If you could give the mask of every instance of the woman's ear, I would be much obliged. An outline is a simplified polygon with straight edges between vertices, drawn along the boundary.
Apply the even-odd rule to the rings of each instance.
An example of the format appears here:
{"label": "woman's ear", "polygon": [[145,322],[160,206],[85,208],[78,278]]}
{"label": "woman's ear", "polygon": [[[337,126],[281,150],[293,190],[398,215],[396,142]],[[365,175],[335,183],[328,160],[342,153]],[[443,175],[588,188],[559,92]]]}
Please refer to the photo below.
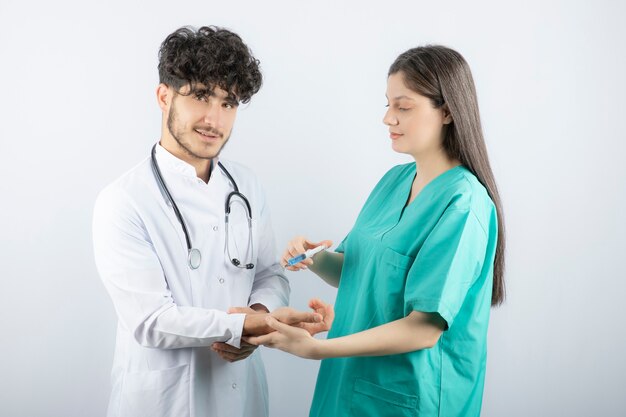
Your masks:
{"label": "woman's ear", "polygon": [[444,103],[442,107],[443,115],[444,116],[443,123],[445,125],[452,123],[453,120],[447,104],[448,103]]}

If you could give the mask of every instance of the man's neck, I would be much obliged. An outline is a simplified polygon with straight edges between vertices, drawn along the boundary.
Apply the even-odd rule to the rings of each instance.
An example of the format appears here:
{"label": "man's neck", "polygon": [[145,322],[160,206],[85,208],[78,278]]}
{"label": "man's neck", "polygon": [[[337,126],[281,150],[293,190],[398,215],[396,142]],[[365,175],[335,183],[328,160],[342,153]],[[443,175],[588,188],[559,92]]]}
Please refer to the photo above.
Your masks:
{"label": "man's neck", "polygon": [[211,173],[213,165],[213,159],[206,159],[198,158],[190,154],[174,140],[164,140],[163,138],[158,142],[161,146],[173,155],[194,167],[197,177],[201,179],[206,183],[208,183]]}

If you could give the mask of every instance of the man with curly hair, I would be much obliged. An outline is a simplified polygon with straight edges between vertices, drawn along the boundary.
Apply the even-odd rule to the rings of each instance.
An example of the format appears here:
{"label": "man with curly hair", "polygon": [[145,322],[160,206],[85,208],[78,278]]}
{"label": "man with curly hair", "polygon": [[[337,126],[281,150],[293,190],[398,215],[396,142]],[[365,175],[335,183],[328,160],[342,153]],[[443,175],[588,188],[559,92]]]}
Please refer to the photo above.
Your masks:
{"label": "man with curly hair", "polygon": [[196,29],[184,27],[166,37],[159,51],[157,102],[162,112],[162,133],[150,156],[104,189],[96,200],[93,222],[94,253],[99,273],[112,300],[118,317],[117,338],[112,375],[112,388],[108,416],[176,416],[264,417],[268,415],[267,386],[262,362],[256,347],[242,341],[242,337],[270,332],[265,319],[268,314],[290,324],[308,322],[312,332],[323,330],[319,314],[298,312],[288,308],[289,284],[278,261],[268,209],[261,186],[251,171],[242,165],[218,157],[231,134],[239,103],[247,103],[261,87],[262,78],[258,62],[237,34],[223,28],[203,27]]}

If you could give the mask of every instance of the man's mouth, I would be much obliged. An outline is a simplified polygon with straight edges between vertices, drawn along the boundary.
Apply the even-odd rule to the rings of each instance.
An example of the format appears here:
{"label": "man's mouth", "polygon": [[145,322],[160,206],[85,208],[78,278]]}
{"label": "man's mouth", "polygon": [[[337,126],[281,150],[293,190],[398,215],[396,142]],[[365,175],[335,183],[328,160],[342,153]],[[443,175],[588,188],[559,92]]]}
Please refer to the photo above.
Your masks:
{"label": "man's mouth", "polygon": [[219,134],[214,133],[216,132],[200,129],[194,129],[195,131],[205,138],[215,140],[220,139],[221,135]]}

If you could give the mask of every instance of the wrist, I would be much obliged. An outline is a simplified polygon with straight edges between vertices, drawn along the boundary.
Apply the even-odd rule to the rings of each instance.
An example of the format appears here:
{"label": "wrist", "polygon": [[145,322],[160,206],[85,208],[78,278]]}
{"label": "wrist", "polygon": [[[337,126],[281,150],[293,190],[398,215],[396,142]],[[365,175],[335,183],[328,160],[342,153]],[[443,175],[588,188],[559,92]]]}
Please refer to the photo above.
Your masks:
{"label": "wrist", "polygon": [[266,313],[256,313],[254,314],[246,314],[244,319],[243,332],[242,331],[243,336],[257,336],[267,334],[273,330],[267,325],[265,318],[270,314]]}
{"label": "wrist", "polygon": [[324,359],[328,357],[327,350],[328,344],[327,340],[321,340],[313,338],[314,343],[312,343],[308,357],[310,359],[319,360]]}
{"label": "wrist", "polygon": [[251,304],[250,308],[258,312],[260,312],[269,313],[269,309],[264,305],[260,303],[256,303],[252,305]]}

